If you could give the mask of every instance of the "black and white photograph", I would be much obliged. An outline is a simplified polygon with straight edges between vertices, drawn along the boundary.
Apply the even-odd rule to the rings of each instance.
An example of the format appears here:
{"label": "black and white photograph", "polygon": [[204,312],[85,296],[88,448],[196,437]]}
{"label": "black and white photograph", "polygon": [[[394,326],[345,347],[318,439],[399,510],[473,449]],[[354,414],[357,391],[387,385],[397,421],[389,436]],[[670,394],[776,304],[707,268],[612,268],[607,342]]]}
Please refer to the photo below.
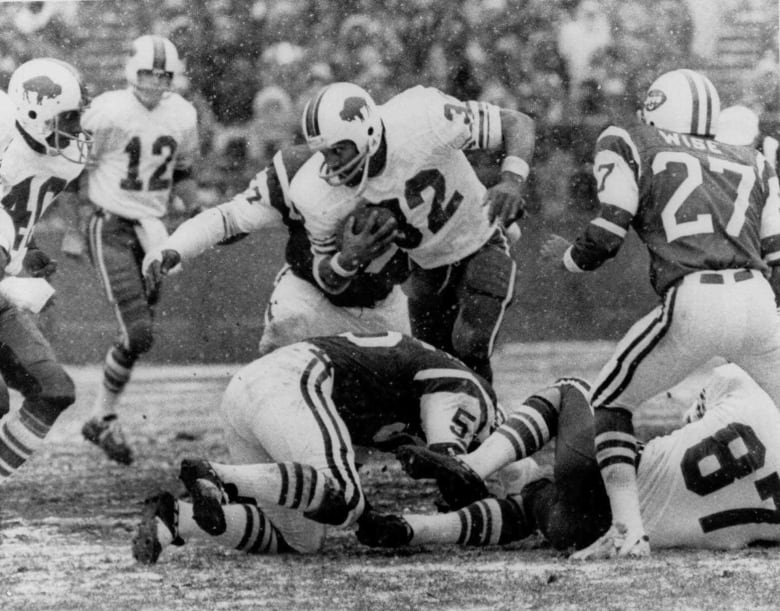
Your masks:
{"label": "black and white photograph", "polygon": [[0,609],[11,611],[268,609],[370,611],[775,609],[780,603],[780,414],[780,2],[774,0],[0,0]]}

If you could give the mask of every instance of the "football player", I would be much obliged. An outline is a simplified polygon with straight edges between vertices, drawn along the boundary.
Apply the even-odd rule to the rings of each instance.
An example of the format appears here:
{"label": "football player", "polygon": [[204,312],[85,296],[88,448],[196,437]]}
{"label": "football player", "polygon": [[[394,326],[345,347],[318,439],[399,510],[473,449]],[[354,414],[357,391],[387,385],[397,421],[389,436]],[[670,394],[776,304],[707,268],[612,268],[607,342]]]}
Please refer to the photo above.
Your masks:
{"label": "football player", "polygon": [[154,35],[144,35],[135,40],[126,63],[127,88],[106,92],[96,97],[83,120],[84,127],[93,134],[94,143],[86,171],[80,182],[81,216],[88,209],[88,253],[115,314],[119,331],[117,340],[108,350],[104,363],[103,378],[90,417],[81,429],[84,437],[104,450],[109,458],[125,465],[133,462],[133,453],[117,420],[117,407],[138,359],[152,347],[155,298],[146,297],[141,269],[144,254],[162,243],[169,236],[162,219],[168,214],[171,201],[177,196],[189,211],[198,206],[197,185],[191,174],[198,147],[197,119],[195,107],[171,89],[173,81],[184,70],[176,49],[168,39]]}
{"label": "football player", "polygon": [[709,79],[697,72],[680,68],[661,75],[651,84],[640,112],[642,122],[629,128],[610,126],[597,139],[594,167],[601,211],[573,245],[560,236],[551,236],[542,247],[542,258],[572,272],[592,271],[616,254],[631,226],[650,251],[650,281],[662,301],[627,332],[593,384],[591,402],[595,412],[596,456],[610,500],[613,524],[603,538],[576,554],[578,558],[609,556],[645,556],[651,551],[639,508],[635,469],[637,450],[631,415],[640,403],[671,386],[717,355],[743,367],[776,403],[780,404],[780,323],[776,311],[776,296],[780,290],[780,202],[777,176],[763,154],[750,147],[731,145],[714,140],[720,106],[718,94]]}
{"label": "football player", "polygon": [[[54,351],[37,326],[24,301],[17,301],[19,295],[9,290],[9,276],[47,277],[57,268],[55,262],[33,245],[34,226],[50,205],[79,175],[83,169],[90,142],[81,125],[82,114],[90,101],[77,69],[67,63],[53,58],[37,58],[20,65],[11,76],[0,130],[5,144],[0,154],[0,279],[6,278],[6,282],[0,282],[0,372],[4,381],[0,411],[0,481],[7,479],[40,447],[57,418],[75,399],[75,388],[72,380],[57,360]],[[5,385],[22,393],[23,402],[19,410],[9,412]]]}
{"label": "football player", "polygon": [[141,563],[155,563],[165,545],[180,544],[194,536],[209,538],[221,545],[252,553],[315,552],[321,547],[327,525],[347,527],[358,521],[368,505],[356,470],[354,444],[387,448],[395,441],[415,436],[436,452],[462,452],[486,438],[504,419],[492,386],[451,355],[410,337],[393,332],[375,335],[345,334],[311,339],[283,347],[252,362],[236,373],[226,390],[220,407],[231,464],[189,458],[181,463],[180,477],[192,497],[189,501],[175,499],[169,492],[149,499],[133,543],[133,555]]}
{"label": "football player", "polygon": [[[568,379],[536,393],[474,452],[458,458],[432,454],[424,448],[407,448],[406,459],[417,476],[436,478],[445,495],[455,506],[470,503],[454,513],[431,515],[373,515],[361,522],[358,538],[368,545],[395,547],[411,544],[456,543],[467,545],[494,545],[520,540],[538,529],[557,550],[583,549],[611,527],[610,506],[596,461],[594,447],[594,419],[588,403],[587,385]],[[688,424],[673,433],[649,440],[638,456],[637,475],[640,511],[648,534],[655,547],[683,547],[713,549],[736,549],[757,542],[780,542],[780,454],[776,441],[780,432],[780,414],[769,396],[739,367],[729,364],[717,367],[685,417]],[[543,477],[517,490],[511,490],[505,499],[487,498],[482,478],[512,462],[530,455],[549,439],[555,438],[554,481]]]}
{"label": "football player", "polygon": [[331,189],[317,177],[322,156],[314,155],[305,145],[289,147],[277,152],[271,163],[253,178],[246,190],[229,201],[209,209],[186,221],[157,249],[147,255],[143,264],[148,291],[157,294],[167,273],[182,261],[188,261],[215,245],[234,242],[251,233],[274,227],[285,227],[289,235],[284,255],[285,263],[277,276],[265,310],[265,323],[259,346],[260,356],[276,348],[313,336],[330,335],[348,331],[370,333],[391,330],[409,334],[410,330],[406,299],[399,285],[409,276],[406,255],[391,243],[396,231],[396,222],[391,217],[378,227],[369,222],[357,235],[344,229],[342,248],[365,263],[350,285],[337,293],[324,292],[313,276],[313,256],[309,232],[338,233],[344,219],[357,205],[348,189]]}
{"label": "football player", "polygon": [[[535,128],[533,120],[525,114],[483,102],[457,100],[436,89],[419,86],[406,90],[379,107],[365,90],[351,83],[335,83],[325,86],[307,103],[302,116],[302,131],[311,150],[316,151],[322,180],[336,192],[345,191],[367,203],[393,210],[399,227],[395,242],[409,255],[413,268],[406,290],[413,335],[460,357],[469,367],[491,380],[490,358],[504,314],[513,297],[516,270],[504,229],[523,214],[525,185],[534,148]],[[365,261],[337,247],[333,233],[311,228],[315,278],[328,293],[342,291]],[[474,149],[504,149],[500,182],[486,191],[463,152]]]}
{"label": "football player", "polygon": [[716,136],[717,140],[731,144],[753,146],[763,153],[770,165],[777,171],[777,164],[780,153],[780,142],[772,136],[761,131],[759,116],[751,109],[742,105],[733,105],[722,110],[719,117]]}

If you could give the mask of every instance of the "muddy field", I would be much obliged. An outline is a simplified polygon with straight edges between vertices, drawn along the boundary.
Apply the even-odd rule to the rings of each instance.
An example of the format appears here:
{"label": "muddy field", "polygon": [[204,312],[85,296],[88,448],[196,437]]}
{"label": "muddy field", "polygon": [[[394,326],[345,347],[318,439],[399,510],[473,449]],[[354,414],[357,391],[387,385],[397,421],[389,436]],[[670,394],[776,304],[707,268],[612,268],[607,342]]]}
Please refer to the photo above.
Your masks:
{"label": "muddy field", "polygon": [[[144,498],[160,489],[182,492],[176,477],[181,458],[194,455],[225,459],[226,454],[212,410],[234,366],[184,367],[141,366],[132,383],[122,413],[127,431],[140,456],[135,465],[125,468],[108,462],[99,451],[82,440],[79,431],[100,376],[98,367],[71,368],[81,397],[52,430],[48,445],[0,490],[0,609],[113,609],[367,609],[685,609],[776,609],[780,603],[778,550],[755,548],[736,553],[660,552],[643,561],[574,564],[535,538],[505,549],[464,550],[451,547],[422,547],[400,553],[371,550],[358,544],[352,532],[332,533],[322,554],[315,557],[253,557],[193,540],[183,547],[167,549],[154,567],[135,564],[129,546]],[[560,375],[591,376],[609,353],[610,343],[556,345],[506,346],[498,357],[497,389],[506,404],[522,400],[530,391]],[[434,511],[432,486],[407,479],[390,456],[372,453],[362,470],[370,500],[381,510]],[[643,411],[640,423],[647,430],[671,425],[677,416],[649,406]],[[690,389],[676,391],[682,406]]]}

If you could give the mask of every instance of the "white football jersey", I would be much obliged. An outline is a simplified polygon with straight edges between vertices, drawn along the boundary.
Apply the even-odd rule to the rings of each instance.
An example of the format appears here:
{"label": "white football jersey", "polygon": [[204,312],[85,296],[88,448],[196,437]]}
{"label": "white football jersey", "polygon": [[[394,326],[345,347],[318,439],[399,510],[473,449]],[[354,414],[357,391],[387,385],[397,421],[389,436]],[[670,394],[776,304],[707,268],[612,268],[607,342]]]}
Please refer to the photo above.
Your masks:
{"label": "white football jersey", "polygon": [[109,212],[128,219],[138,219],[146,217],[161,217],[166,214],[171,193],[173,171],[191,168],[198,150],[197,114],[193,105],[176,93],[165,95],[157,106],[149,110],[138,100],[130,88],[106,92],[95,98],[82,119],[82,125],[93,133],[94,143],[88,164],[89,176],[88,196],[93,203]]}
{"label": "white football jersey", "polygon": [[462,102],[435,89],[418,86],[400,93],[379,108],[385,130],[387,146],[387,162],[380,175],[369,178],[362,196],[372,203],[382,203],[400,213],[408,227],[401,226],[407,241],[402,246],[416,263],[426,269],[452,264],[475,252],[484,244],[495,229],[495,225],[488,222],[483,200],[486,190],[462,151],[475,148],[492,149],[500,147],[502,140],[500,113],[498,107],[486,103]]}
{"label": "white football jersey", "polygon": [[[83,169],[83,164],[73,162],[60,155],[50,155],[34,151],[19,131],[15,131],[0,160],[0,182],[2,206],[13,222],[13,242],[9,250],[10,261],[6,268],[6,273],[16,276],[22,269],[22,262],[32,235],[34,226],[44,212],[71,181],[77,178]],[[78,146],[71,141],[65,154],[74,159],[79,158]],[[2,224],[2,241],[6,241],[6,220],[5,216]]]}
{"label": "white football jersey", "polygon": [[683,546],[688,547],[726,549],[738,548],[759,540],[780,542],[780,445],[780,413],[768,395],[743,371],[735,365],[725,365],[716,369],[704,392],[706,411],[702,418],[668,435],[650,440],[643,451],[637,473],[642,517],[651,545],[658,548]]}

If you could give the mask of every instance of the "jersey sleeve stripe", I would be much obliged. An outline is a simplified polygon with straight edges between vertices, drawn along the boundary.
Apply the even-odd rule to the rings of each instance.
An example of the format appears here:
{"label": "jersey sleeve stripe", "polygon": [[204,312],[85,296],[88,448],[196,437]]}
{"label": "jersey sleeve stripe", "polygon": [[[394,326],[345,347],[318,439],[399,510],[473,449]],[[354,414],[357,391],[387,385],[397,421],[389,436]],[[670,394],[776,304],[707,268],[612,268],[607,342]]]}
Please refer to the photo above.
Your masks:
{"label": "jersey sleeve stripe", "polygon": [[610,126],[604,130],[597,140],[597,151],[602,150],[612,151],[626,161],[634,174],[637,183],[642,173],[641,160],[637,147],[630,135],[625,129],[614,126]]}
{"label": "jersey sleeve stripe", "polygon": [[623,239],[627,234],[627,229],[624,228],[606,219],[601,217],[597,217],[591,221],[591,224],[617,236]]}
{"label": "jersey sleeve stripe", "polygon": [[603,203],[600,215],[603,219],[625,230],[629,229],[632,219],[633,221],[633,215],[631,211],[619,206],[606,203]]}

